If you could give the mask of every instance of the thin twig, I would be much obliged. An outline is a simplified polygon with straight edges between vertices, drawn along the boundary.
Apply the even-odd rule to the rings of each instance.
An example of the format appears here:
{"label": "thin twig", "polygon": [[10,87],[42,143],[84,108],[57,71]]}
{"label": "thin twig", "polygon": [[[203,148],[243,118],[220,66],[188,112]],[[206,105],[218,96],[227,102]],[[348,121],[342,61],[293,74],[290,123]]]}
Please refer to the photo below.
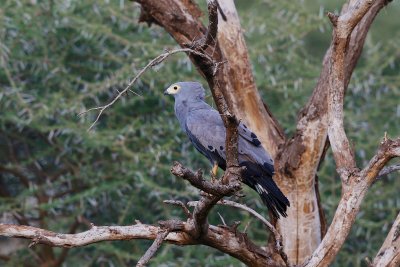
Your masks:
{"label": "thin twig", "polygon": [[209,21],[207,34],[204,40],[204,42],[201,46],[201,49],[205,49],[209,46],[211,47],[213,43],[215,43],[217,39],[216,36],[217,36],[218,24],[218,4],[216,0],[208,0],[208,15]]}
{"label": "thin twig", "polygon": [[220,200],[217,204],[238,208],[246,211],[258,219],[271,231],[274,236],[275,242],[275,247],[277,251],[281,256],[287,266],[290,266],[287,255],[286,254],[283,249],[282,238],[281,234],[280,234],[272,224],[261,215],[249,207],[245,205],[233,201],[225,200]]}
{"label": "thin twig", "polygon": [[137,267],[142,267],[146,265],[156,252],[159,248],[166,237],[169,234],[170,230],[168,229],[163,229],[158,232],[156,238],[152,244],[148,249],[144,255],[140,258],[136,266]]}
{"label": "thin twig", "polygon": [[389,166],[382,169],[379,173],[376,179],[378,179],[382,177],[383,176],[385,176],[393,172],[398,171],[400,170],[400,164],[395,164],[390,166]]}
{"label": "thin twig", "polygon": [[183,211],[188,218],[191,218],[192,216],[191,212],[190,211],[183,202],[176,200],[164,200],[163,203],[177,206],[181,207]]}
{"label": "thin twig", "polygon": [[243,233],[246,233],[248,228],[249,228],[250,225],[252,221],[251,218],[247,223],[244,228]]}
{"label": "thin twig", "polygon": [[218,212],[217,213],[219,216],[221,220],[221,221],[225,227],[227,225],[222,215]]}
{"label": "thin twig", "polygon": [[181,48],[183,49],[178,49],[170,51],[166,51],[153,59],[133,78],[125,88],[125,89],[119,92],[116,97],[115,97],[107,104],[102,106],[89,109],[78,114],[79,117],[91,111],[96,110],[100,110],[95,120],[88,129],[89,132],[98,121],[101,116],[105,110],[115,103],[121,96],[129,90],[132,86],[148,69],[157,65],[164,61],[165,59],[172,55],[183,52],[187,53],[191,53],[201,57],[204,57],[212,62],[212,60],[209,56],[204,53],[188,48]]}
{"label": "thin twig", "polygon": [[273,233],[276,238],[277,234],[279,237],[279,233],[272,224],[261,215],[254,210],[247,206],[233,201],[227,200],[222,200],[217,203],[217,204],[222,205],[234,207],[246,211],[258,219]]}

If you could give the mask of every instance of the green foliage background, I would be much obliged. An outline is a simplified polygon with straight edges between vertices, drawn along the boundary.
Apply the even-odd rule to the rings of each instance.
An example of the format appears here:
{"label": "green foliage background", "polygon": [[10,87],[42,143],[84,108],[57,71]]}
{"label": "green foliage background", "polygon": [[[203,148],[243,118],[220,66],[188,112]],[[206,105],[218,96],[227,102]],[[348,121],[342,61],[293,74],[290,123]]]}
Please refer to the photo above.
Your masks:
{"label": "green foliage background", "polygon": [[[194,200],[197,195],[196,190],[169,174],[172,161],[178,160],[194,169],[202,167],[207,172],[210,168],[206,160],[196,153],[180,130],[173,113],[173,101],[162,95],[163,89],[172,82],[186,80],[202,80],[185,55],[175,56],[146,73],[133,88],[135,94],[124,97],[104,113],[94,130],[86,132],[98,113],[77,116],[81,111],[108,103],[146,63],[165,49],[175,49],[176,43],[161,28],[137,23],[141,7],[128,1],[24,1],[4,0],[0,12],[0,222],[27,223],[60,232],[69,232],[78,215],[97,225],[130,225],[137,219],[145,223],[153,223],[163,219],[183,216],[180,210],[161,204],[166,199]],[[260,1],[237,2],[260,92],[289,135],[294,131],[297,114],[310,95],[320,71],[322,58],[330,42],[331,29],[324,12],[340,9],[341,1]],[[391,137],[400,136],[400,47],[400,28],[396,17],[400,9],[399,1],[382,10],[367,38],[363,55],[353,76],[346,100],[346,125],[348,134],[357,149],[357,160],[364,166],[373,155],[385,131]],[[375,184],[368,194],[349,238],[333,266],[367,266],[363,258],[375,255],[400,208],[399,173],[384,178]],[[39,246],[28,248],[23,241],[12,254],[0,254],[0,266],[132,266],[150,245],[149,241],[101,242],[100,243],[70,250],[64,261],[56,262],[65,253],[62,249]],[[150,266],[242,266],[237,260],[206,247],[180,247],[164,244]],[[340,185],[332,158],[329,153],[319,173],[323,207],[330,222],[340,196]],[[216,208],[212,213],[211,223],[221,224],[217,211],[230,223],[242,220],[241,230],[250,222],[249,235],[261,245],[268,235],[261,225],[246,214],[227,208]],[[266,216],[266,210],[254,193],[245,188],[246,197],[240,200]],[[84,231],[88,226],[81,222],[75,231]],[[10,244],[10,240],[1,238],[0,246]]]}

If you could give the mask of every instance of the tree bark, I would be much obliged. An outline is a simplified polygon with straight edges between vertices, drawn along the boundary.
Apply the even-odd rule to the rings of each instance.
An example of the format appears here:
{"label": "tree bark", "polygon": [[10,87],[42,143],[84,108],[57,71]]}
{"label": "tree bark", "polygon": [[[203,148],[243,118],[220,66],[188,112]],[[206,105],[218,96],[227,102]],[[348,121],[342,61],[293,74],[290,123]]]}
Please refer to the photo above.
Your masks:
{"label": "tree bark", "polygon": [[400,265],[400,213],[399,213],[390,230],[390,231],[383,244],[376,256],[371,266],[382,267],[395,267]]}

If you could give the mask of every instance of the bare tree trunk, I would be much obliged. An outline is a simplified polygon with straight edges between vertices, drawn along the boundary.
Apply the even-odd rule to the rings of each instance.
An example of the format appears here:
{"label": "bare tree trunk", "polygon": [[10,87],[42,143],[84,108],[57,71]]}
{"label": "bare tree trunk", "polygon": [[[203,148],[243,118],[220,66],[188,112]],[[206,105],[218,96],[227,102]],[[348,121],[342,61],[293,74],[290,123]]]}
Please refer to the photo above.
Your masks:
{"label": "bare tree trunk", "polygon": [[256,133],[266,150],[274,157],[278,151],[278,146],[284,142],[284,137],[282,129],[266,110],[257,89],[254,79],[247,49],[239,19],[233,0],[227,0],[225,1],[220,1],[220,6],[227,18],[225,22],[220,16],[218,32],[218,42],[229,70],[228,75],[231,86],[229,92],[232,96],[235,102],[235,108],[234,113],[241,119]]}

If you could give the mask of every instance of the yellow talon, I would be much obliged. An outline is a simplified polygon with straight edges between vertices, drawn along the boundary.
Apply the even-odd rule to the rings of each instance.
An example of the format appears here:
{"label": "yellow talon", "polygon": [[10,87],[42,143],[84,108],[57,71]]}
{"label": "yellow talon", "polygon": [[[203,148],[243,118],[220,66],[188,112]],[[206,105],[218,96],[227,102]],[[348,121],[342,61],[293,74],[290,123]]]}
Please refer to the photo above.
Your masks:
{"label": "yellow talon", "polygon": [[215,178],[216,180],[217,178],[218,164],[215,162],[214,161],[213,167],[211,173],[211,177],[214,182]]}

